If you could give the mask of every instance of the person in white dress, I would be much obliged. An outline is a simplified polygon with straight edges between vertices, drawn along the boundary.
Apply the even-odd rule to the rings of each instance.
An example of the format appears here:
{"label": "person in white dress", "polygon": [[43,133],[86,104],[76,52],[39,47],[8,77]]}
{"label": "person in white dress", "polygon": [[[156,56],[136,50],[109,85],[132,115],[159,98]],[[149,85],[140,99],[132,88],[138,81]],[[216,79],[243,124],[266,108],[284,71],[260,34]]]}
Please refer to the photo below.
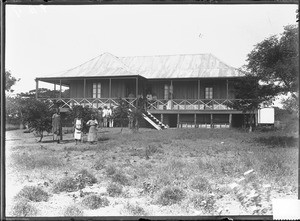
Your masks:
{"label": "person in white dress", "polygon": [[82,136],[83,122],[82,118],[79,115],[79,113],[76,118],[74,120],[74,138],[77,146],[77,142],[82,140]]}

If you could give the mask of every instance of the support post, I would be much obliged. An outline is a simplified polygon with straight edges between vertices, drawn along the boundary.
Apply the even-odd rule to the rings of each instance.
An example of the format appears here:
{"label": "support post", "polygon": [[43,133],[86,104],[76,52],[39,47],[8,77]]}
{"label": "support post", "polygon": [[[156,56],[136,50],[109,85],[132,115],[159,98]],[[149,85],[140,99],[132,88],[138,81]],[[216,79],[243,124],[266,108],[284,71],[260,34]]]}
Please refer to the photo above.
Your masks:
{"label": "support post", "polygon": [[56,91],[56,84],[54,84],[54,91]]}
{"label": "support post", "polygon": [[213,114],[210,114],[210,120],[211,128],[213,128]]}
{"label": "support post", "polygon": [[198,110],[200,110],[200,101],[199,103],[200,97],[200,81],[198,78],[198,89],[197,93],[198,91],[197,95],[198,105]]}
{"label": "support post", "polygon": [[111,95],[112,97],[111,92],[111,78],[109,78],[109,104],[111,107]]}
{"label": "support post", "polygon": [[232,114],[229,114],[229,127],[232,128]]}
{"label": "support post", "polygon": [[83,98],[86,98],[86,79],[84,78],[83,92]]}
{"label": "support post", "polygon": [[180,122],[180,117],[178,113],[177,115],[177,128],[179,128]]}
{"label": "support post", "polygon": [[136,106],[138,106],[138,77],[136,77],[136,99],[137,97],[136,102]]}
{"label": "support post", "polygon": [[62,88],[61,79],[60,81],[60,91],[59,98],[62,98]]}
{"label": "support post", "polygon": [[196,114],[194,114],[194,125],[196,129],[196,124],[197,126],[196,121]]}
{"label": "support post", "polygon": [[172,91],[170,94],[170,96],[171,94],[170,99],[173,100],[173,82],[171,79],[170,87],[172,90],[169,91]]}
{"label": "support post", "polygon": [[160,120],[163,124],[163,114],[161,114],[161,120]]}
{"label": "support post", "polygon": [[36,80],[36,99],[38,99],[38,93],[39,85],[38,87],[39,82],[40,81]]}
{"label": "support post", "polygon": [[226,97],[227,101],[229,96],[228,95],[228,89],[229,87],[228,82],[228,78],[226,81]]}

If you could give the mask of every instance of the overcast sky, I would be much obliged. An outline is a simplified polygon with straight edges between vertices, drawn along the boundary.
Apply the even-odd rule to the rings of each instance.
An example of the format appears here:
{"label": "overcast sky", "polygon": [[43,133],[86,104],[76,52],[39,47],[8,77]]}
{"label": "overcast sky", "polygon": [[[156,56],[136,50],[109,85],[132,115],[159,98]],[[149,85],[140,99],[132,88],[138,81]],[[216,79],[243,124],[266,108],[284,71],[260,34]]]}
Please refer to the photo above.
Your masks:
{"label": "overcast sky", "polygon": [[12,75],[22,79],[13,87],[16,93],[28,91],[35,88],[34,78],[66,70],[79,65],[103,53],[108,52],[116,56],[129,56],[162,55],[211,53],[230,66],[238,68],[245,64],[247,55],[257,43],[272,35],[282,33],[283,27],[289,24],[296,24],[296,13],[297,5],[267,5],[115,5],[71,6],[26,6],[6,5],[6,69],[11,71]]}

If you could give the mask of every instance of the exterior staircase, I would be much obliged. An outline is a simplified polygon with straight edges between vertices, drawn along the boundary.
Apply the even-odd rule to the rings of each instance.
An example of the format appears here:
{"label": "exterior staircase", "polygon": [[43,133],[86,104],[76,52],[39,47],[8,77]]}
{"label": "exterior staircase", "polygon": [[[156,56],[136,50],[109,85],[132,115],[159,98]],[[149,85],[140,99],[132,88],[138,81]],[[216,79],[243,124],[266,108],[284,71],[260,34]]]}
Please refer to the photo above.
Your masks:
{"label": "exterior staircase", "polygon": [[168,128],[168,126],[164,124],[150,113],[151,112],[146,111],[146,113],[143,113],[143,118],[147,121],[154,127],[158,130],[160,130]]}

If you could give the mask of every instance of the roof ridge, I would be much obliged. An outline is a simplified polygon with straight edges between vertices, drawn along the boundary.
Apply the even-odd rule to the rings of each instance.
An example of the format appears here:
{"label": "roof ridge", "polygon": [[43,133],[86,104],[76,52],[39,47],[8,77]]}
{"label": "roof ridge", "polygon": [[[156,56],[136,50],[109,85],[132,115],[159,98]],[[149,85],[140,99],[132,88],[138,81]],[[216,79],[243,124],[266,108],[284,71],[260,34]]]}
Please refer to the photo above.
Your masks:
{"label": "roof ridge", "polygon": [[194,54],[174,54],[158,55],[146,55],[130,56],[121,56],[118,58],[127,58],[131,57],[129,58],[136,57],[161,57],[166,56],[170,57],[171,56],[183,56],[198,55],[208,55],[212,53],[196,53]]}

